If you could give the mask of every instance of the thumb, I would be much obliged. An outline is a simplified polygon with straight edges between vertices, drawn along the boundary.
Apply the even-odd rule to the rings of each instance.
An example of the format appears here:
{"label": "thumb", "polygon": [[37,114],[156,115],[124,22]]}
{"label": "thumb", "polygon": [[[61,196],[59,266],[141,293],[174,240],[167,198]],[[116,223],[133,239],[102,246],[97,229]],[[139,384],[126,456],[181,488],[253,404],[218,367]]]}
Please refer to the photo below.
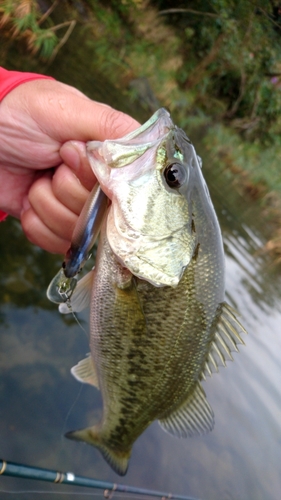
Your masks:
{"label": "thumb", "polygon": [[131,131],[141,126],[138,122],[128,115],[101,103],[77,97],[77,102],[74,101],[72,96],[71,106],[71,115],[67,119],[63,131],[63,141],[73,139],[84,141],[94,140],[103,141],[107,139],[114,139],[122,137]]}
{"label": "thumb", "polygon": [[[33,110],[36,115],[40,114],[40,117],[36,116],[37,120],[44,128],[50,137],[62,143],[71,140],[76,140],[85,142],[91,140],[97,140],[102,141],[106,139],[113,139],[121,137],[138,127],[139,123],[127,114],[116,110],[107,105],[91,100],[79,91],[67,85],[60,82],[49,80],[38,80],[34,84],[39,92],[41,102],[39,107]],[[30,105],[34,107],[33,100]]]}

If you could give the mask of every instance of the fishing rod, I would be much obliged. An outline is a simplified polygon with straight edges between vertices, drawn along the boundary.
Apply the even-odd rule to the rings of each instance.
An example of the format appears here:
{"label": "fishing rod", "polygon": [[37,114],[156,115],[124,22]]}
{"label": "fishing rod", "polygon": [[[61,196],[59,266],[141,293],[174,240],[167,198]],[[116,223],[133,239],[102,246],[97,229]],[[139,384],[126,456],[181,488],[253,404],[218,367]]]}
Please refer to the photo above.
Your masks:
{"label": "fishing rod", "polygon": [[161,497],[161,500],[196,500],[195,498],[168,493],[125,485],[102,481],[82,476],[77,476],[71,472],[62,472],[14,463],[0,459],[0,476],[2,475],[50,482],[58,484],[65,484],[100,489],[104,490],[104,497],[108,499],[112,498],[115,492],[131,493],[143,496],[157,497]]}

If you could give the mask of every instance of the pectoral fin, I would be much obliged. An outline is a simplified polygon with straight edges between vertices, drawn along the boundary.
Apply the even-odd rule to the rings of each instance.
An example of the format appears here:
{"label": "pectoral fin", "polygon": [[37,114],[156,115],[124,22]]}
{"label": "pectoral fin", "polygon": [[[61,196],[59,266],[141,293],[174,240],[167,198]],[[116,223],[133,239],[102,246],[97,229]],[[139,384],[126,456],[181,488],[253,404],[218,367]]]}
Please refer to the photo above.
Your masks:
{"label": "pectoral fin", "polygon": [[226,366],[226,360],[233,360],[231,352],[234,351],[238,351],[237,344],[245,344],[239,333],[247,333],[245,329],[241,324],[236,317],[236,311],[226,303],[221,304],[221,311],[218,322],[217,322],[215,335],[211,345],[203,371],[202,378],[205,378],[205,374],[210,376],[214,372],[218,372],[218,366]]}
{"label": "pectoral fin", "polygon": [[211,407],[207,401],[204,391],[200,384],[198,382],[193,392],[189,398],[179,407],[169,415],[163,419],[159,419],[159,423],[164,430],[176,436],[185,438],[191,436],[204,434],[212,430],[214,425],[214,415]]}
{"label": "pectoral fin", "polygon": [[78,364],[71,368],[71,372],[74,377],[75,378],[79,381],[83,383],[87,383],[96,387],[99,389],[99,384],[97,375],[94,363],[90,355],[88,355],[85,359],[81,360]]}

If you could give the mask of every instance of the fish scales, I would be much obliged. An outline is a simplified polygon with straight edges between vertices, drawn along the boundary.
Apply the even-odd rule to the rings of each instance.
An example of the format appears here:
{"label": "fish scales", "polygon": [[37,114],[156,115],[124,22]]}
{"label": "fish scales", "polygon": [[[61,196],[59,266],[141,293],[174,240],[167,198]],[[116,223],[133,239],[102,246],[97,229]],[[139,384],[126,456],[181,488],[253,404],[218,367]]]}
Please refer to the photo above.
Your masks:
{"label": "fish scales", "polygon": [[[103,416],[101,431],[104,440],[126,451],[151,422],[168,414],[182,403],[197,382],[204,363],[210,340],[206,322],[202,316],[202,309],[196,298],[196,290],[194,284],[194,269],[196,261],[188,267],[176,290],[168,287],[158,288],[146,282],[133,278],[126,291],[112,285],[112,268],[119,265],[105,240],[100,247],[102,253],[97,255],[92,301],[95,305],[91,312],[91,328],[94,333],[91,339],[91,345],[100,376],[100,385],[103,396]],[[104,321],[96,320],[101,317],[99,313],[103,306],[105,295],[109,306],[104,317]],[[133,405],[129,403],[133,397]],[[167,310],[167,304],[172,305]],[[125,422],[120,425],[122,418]]]}
{"label": "fish scales", "polygon": [[[245,331],[232,310],[224,301],[224,255],[220,229],[195,150],[183,131],[175,126],[165,110],[158,110],[146,124],[120,140],[88,143],[88,152],[93,169],[102,189],[112,202],[102,225],[94,271],[87,283],[91,285],[90,338],[91,356],[74,367],[71,372],[80,380],[97,386],[101,391],[103,402],[103,413],[101,421],[92,427],[68,433],[68,437],[87,442],[97,447],[114,470],[122,475],[126,473],[133,443],[156,418],[163,429],[179,437],[202,434],[213,429],[213,413],[199,382],[231,357],[230,351],[236,349],[236,344],[242,341],[238,331]],[[71,297],[70,303],[74,311],[80,295],[79,284]]]}

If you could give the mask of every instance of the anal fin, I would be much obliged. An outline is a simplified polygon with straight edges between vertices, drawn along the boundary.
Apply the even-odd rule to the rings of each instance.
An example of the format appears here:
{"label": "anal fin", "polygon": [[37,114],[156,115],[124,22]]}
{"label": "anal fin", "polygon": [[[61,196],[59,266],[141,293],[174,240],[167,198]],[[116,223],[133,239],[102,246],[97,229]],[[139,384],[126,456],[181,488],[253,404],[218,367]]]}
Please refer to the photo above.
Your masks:
{"label": "anal fin", "polygon": [[199,383],[197,383],[193,392],[189,398],[179,407],[166,417],[162,419],[159,419],[159,423],[164,430],[176,436],[185,438],[191,436],[204,434],[212,430],[214,425],[214,416],[213,411],[206,398],[204,390]]}

